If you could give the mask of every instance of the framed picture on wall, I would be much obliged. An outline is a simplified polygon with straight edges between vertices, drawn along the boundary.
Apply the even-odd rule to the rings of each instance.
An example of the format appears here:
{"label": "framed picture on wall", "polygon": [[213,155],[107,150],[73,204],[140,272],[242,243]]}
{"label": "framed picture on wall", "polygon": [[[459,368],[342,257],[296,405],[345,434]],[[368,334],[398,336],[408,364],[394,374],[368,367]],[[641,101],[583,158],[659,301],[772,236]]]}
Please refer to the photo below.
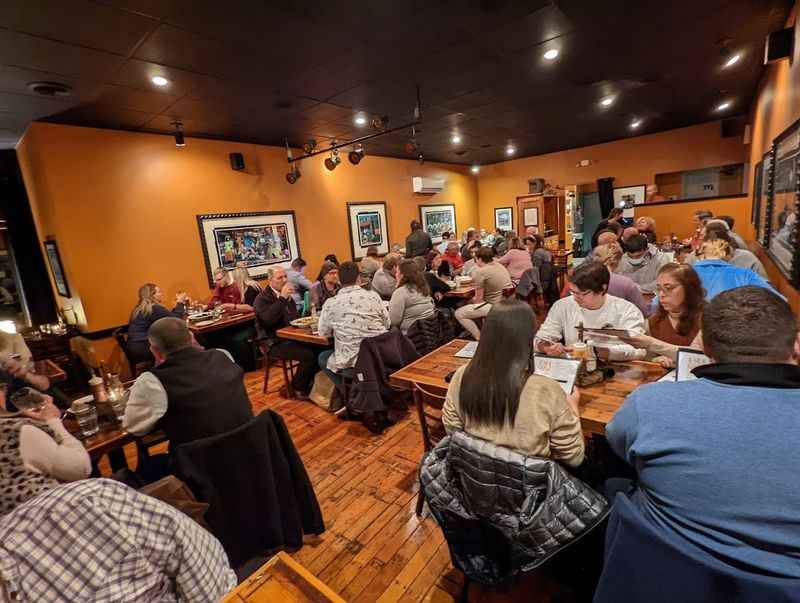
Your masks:
{"label": "framed picture on wall", "polygon": [[513,211],[512,207],[505,207],[501,208],[495,208],[495,228],[500,229],[504,231],[513,230]]}
{"label": "framed picture on wall", "polygon": [[420,221],[424,231],[430,235],[434,243],[440,243],[442,240],[442,233],[445,232],[457,233],[457,229],[454,204],[419,205]]}
{"label": "framed picture on wall", "polygon": [[758,234],[758,230],[760,214],[761,188],[762,188],[762,166],[763,162],[759,161],[755,166],[753,174],[753,196],[751,212],[751,220],[756,232],[756,241],[760,240]]}
{"label": "framed picture on wall", "polygon": [[537,207],[530,207],[524,209],[523,214],[523,226],[527,228],[531,226],[535,227],[539,227],[539,213]]}
{"label": "framed picture on wall", "polygon": [[279,265],[287,268],[293,259],[300,257],[300,253],[294,211],[283,212],[251,212],[196,215],[210,288],[214,286],[213,273],[218,268],[230,269],[240,266],[246,267],[254,278],[266,278],[270,269]]}
{"label": "framed picture on wall", "polygon": [[773,164],[772,157],[772,149],[764,155],[760,164],[760,172],[758,178],[758,199],[755,204],[757,207],[757,214],[754,222],[757,242],[766,249],[768,244],[769,232],[768,224],[770,207],[772,196],[771,183],[772,185],[772,173],[771,169]]}
{"label": "framed picture on wall", "polygon": [[773,146],[773,156],[774,162],[771,191],[771,203],[768,226],[769,230],[768,253],[781,271],[797,287],[797,274],[800,270],[800,263],[798,263],[798,235],[800,235],[798,217],[797,173],[800,152],[800,119],[775,139]]}
{"label": "framed picture on wall", "polygon": [[388,222],[386,212],[386,202],[381,201],[377,202],[351,202],[347,204],[348,218],[352,255],[354,261],[358,261],[365,257],[367,248],[371,246],[377,247],[379,255],[383,255],[389,252],[388,229]]}
{"label": "framed picture on wall", "polygon": [[623,218],[634,218],[634,206],[644,204],[646,197],[646,185],[641,185],[613,188],[614,206],[623,208]]}
{"label": "framed picture on wall", "polygon": [[45,251],[58,294],[63,297],[67,298],[71,297],[69,287],[66,278],[56,241],[49,239],[44,242]]}

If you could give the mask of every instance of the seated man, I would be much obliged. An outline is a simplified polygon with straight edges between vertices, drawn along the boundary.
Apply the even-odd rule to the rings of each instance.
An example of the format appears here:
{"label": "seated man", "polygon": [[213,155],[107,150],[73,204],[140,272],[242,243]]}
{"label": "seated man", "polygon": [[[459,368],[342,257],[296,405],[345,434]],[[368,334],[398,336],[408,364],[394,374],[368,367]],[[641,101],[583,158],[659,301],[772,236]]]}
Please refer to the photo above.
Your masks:
{"label": "seated man", "polygon": [[720,560],[757,574],[800,579],[800,488],[790,451],[798,448],[796,427],[800,422],[800,369],[797,365],[798,323],[788,303],[766,289],[748,286],[719,293],[707,306],[702,317],[702,347],[714,363],[693,369],[697,380],[648,384],[631,393],[605,429],[610,447],[636,470],[638,483],[631,498],[655,529],[683,539]]}
{"label": "seated man", "polygon": [[[536,333],[535,346],[538,351],[551,355],[561,355],[579,340],[578,327],[593,328],[608,328],[625,329],[641,335],[645,330],[644,318],[640,310],[630,302],[607,294],[610,278],[609,272],[601,262],[583,262],[574,272],[569,284],[572,295],[558,300],[552,305],[545,321]],[[642,359],[646,354],[645,350],[638,350],[629,345],[621,342],[602,347],[598,344],[597,353],[602,358],[612,360]],[[584,339],[591,339],[591,335],[586,334]]]}
{"label": "seated man", "polygon": [[624,299],[632,303],[647,317],[651,314],[652,310],[650,303],[645,300],[639,288],[633,280],[626,276],[617,273],[618,267],[623,254],[619,244],[615,242],[597,246],[593,251],[594,260],[603,263],[611,274],[607,294]]}
{"label": "seated man", "polygon": [[319,355],[319,366],[325,369],[335,382],[341,382],[338,374],[344,369],[354,367],[362,340],[379,335],[387,331],[390,326],[388,310],[377,293],[363,289],[360,285],[359,266],[354,262],[343,262],[339,268],[339,277],[342,287],[336,296],[328,300],[321,312],[318,328],[320,335],[334,338],[334,349],[323,352]]}
{"label": "seated man", "polygon": [[254,310],[256,314],[256,325],[259,342],[266,344],[272,357],[298,361],[299,365],[296,371],[291,384],[297,398],[303,400],[307,400],[317,371],[317,355],[313,348],[298,342],[278,338],[275,331],[287,325],[299,316],[297,306],[293,303],[294,287],[288,280],[288,275],[282,267],[274,269],[269,286],[263,289],[254,302]]}
{"label": "seated man", "polygon": [[643,292],[654,293],[658,272],[664,264],[669,263],[669,258],[653,245],[648,244],[647,240],[643,235],[637,234],[624,239],[624,245],[625,253],[620,261],[617,272],[630,278],[636,283]]}
{"label": "seated man", "polygon": [[372,279],[371,286],[372,291],[376,292],[381,298],[388,301],[397,287],[397,283],[395,273],[401,259],[400,255],[394,253],[390,253],[385,257],[381,268],[376,271]]}
{"label": "seated man", "polygon": [[503,300],[503,289],[513,286],[510,275],[506,268],[494,260],[494,252],[491,247],[480,247],[476,253],[475,259],[478,267],[471,273],[476,289],[473,303],[458,308],[455,313],[455,317],[459,322],[472,336],[476,340],[480,340],[480,331],[474,319],[487,316],[493,305]]}
{"label": "seated man", "polygon": [[166,434],[172,447],[194,440],[227,432],[246,423],[253,418],[250,402],[242,380],[243,372],[226,351],[218,350],[202,350],[194,346],[191,333],[183,320],[172,317],[165,317],[154,322],[148,333],[150,348],[156,360],[156,366],[140,375],[132,387],[122,423],[125,430],[137,435],[147,434],[158,425]]}
{"label": "seated man", "polygon": [[217,601],[236,586],[236,576],[219,541],[190,518],[171,506],[111,479],[91,479],[57,487],[27,502],[0,518],[0,601],[137,601],[182,602]]}

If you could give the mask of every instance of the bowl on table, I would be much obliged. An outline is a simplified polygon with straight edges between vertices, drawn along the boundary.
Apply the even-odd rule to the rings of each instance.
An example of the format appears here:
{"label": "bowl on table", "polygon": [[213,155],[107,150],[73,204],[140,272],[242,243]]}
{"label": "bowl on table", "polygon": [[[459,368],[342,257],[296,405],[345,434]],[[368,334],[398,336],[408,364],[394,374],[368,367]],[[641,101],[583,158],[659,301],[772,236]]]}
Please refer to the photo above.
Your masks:
{"label": "bowl on table", "polygon": [[290,322],[290,325],[298,328],[311,329],[315,328],[318,321],[318,317],[308,316],[295,319]]}

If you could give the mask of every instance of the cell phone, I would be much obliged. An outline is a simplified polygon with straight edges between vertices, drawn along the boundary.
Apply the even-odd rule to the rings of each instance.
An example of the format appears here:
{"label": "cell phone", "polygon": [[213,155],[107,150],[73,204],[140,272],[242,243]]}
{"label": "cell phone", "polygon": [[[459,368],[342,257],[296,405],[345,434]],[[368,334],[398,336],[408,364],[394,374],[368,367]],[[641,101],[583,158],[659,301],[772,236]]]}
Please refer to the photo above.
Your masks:
{"label": "cell phone", "polygon": [[456,371],[454,370],[446,375],[444,378],[445,382],[450,383]]}

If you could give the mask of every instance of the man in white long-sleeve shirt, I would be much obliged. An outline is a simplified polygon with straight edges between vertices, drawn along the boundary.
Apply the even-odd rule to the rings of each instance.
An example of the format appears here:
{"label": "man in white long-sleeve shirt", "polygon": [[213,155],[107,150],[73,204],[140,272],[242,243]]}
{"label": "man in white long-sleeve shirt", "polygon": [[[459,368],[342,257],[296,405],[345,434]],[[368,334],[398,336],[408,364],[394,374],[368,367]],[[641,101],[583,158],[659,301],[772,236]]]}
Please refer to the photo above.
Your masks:
{"label": "man in white long-sleeve shirt", "polygon": [[[575,270],[570,282],[571,296],[558,300],[551,308],[545,321],[536,334],[535,343],[537,351],[552,355],[562,355],[570,346],[579,341],[578,328],[581,324],[585,328],[609,328],[624,329],[639,334],[644,333],[645,327],[644,318],[640,310],[630,302],[607,294],[609,279],[609,272],[601,262],[586,262]],[[598,355],[609,360],[627,360],[644,358],[646,350],[638,350],[627,344],[620,342],[607,344],[598,344]]]}

